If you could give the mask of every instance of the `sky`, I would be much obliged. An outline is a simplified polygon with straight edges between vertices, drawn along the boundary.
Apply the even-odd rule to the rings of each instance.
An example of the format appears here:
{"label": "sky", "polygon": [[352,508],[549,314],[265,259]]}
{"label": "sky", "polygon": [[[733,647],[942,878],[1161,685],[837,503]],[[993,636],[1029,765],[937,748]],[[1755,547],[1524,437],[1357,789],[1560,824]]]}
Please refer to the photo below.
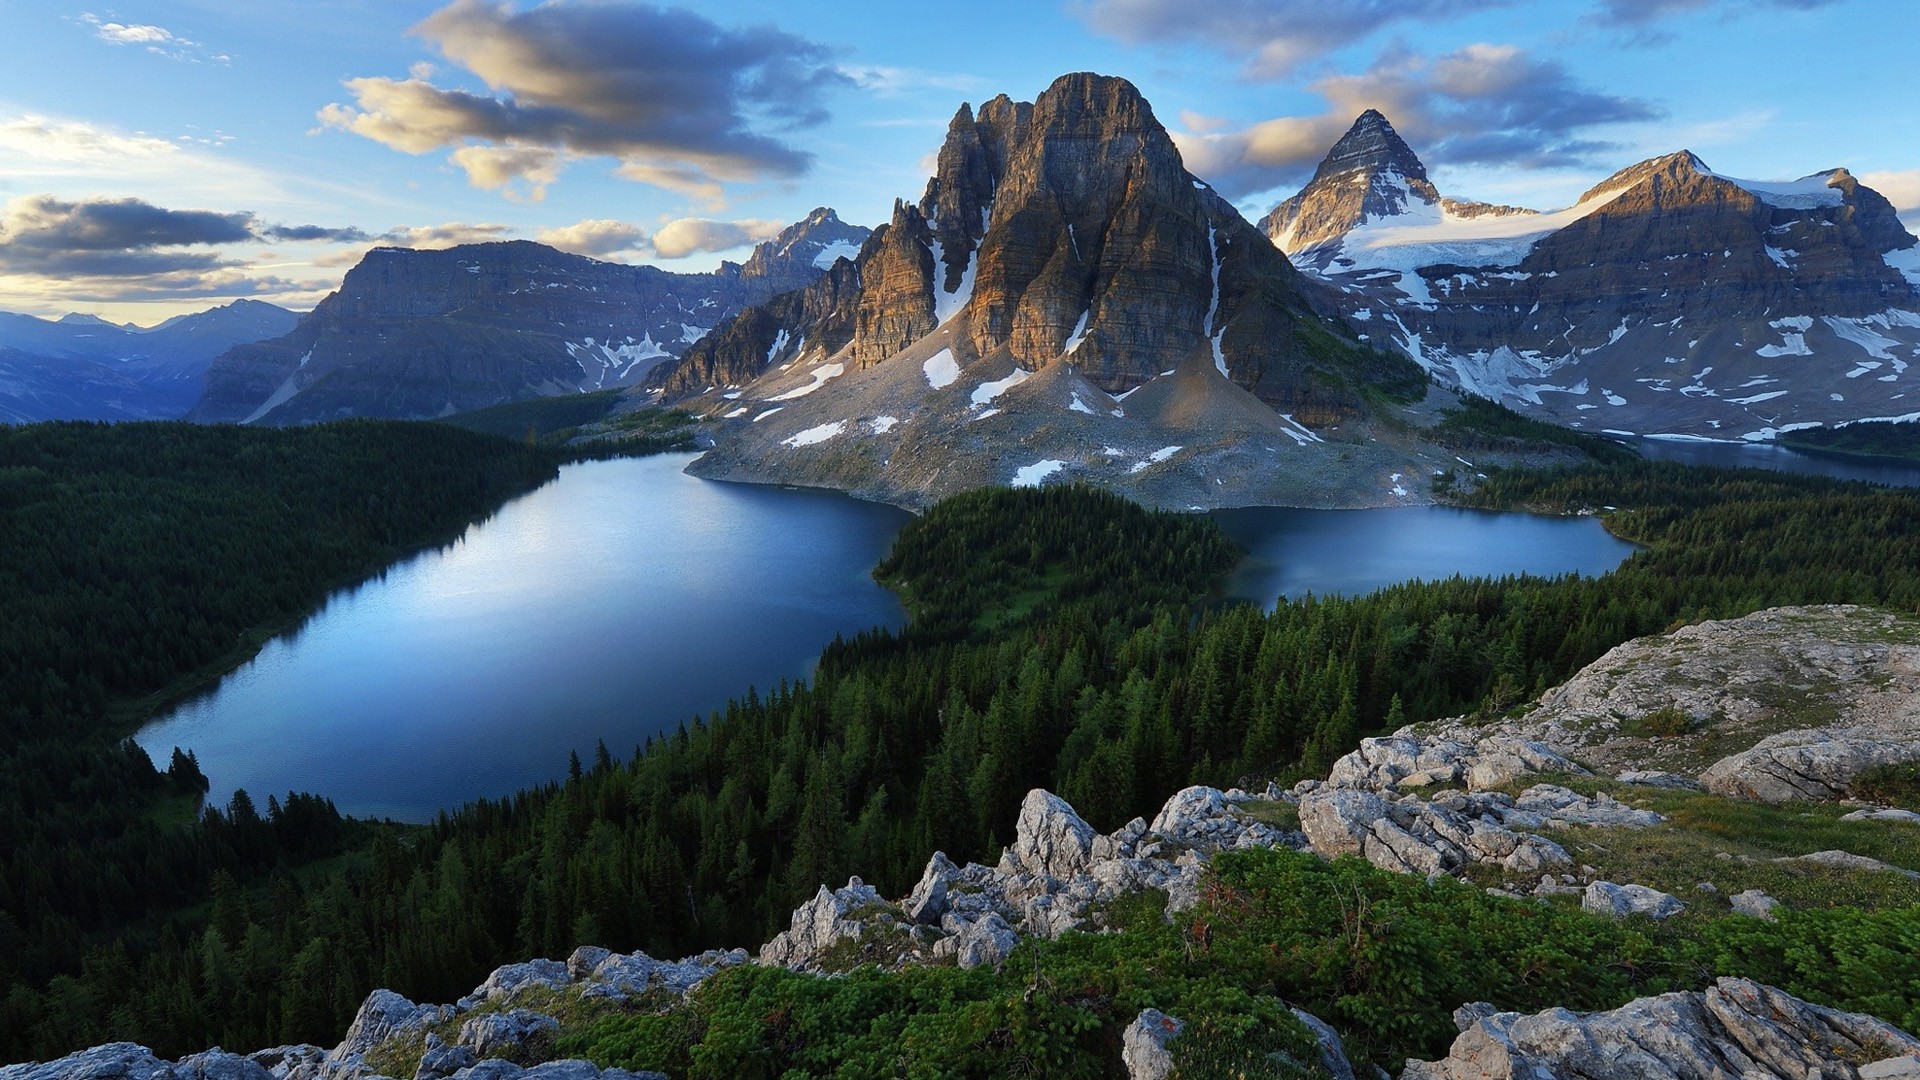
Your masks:
{"label": "sky", "polygon": [[954,110],[1002,94],[1031,101],[1059,74],[1087,69],[1132,79],[1174,135],[1189,168],[1255,218],[1302,185],[1328,147],[1364,108],[1381,108],[1425,162],[1442,193],[1551,210],[1630,163],[1685,147],[1728,176],[1780,180],[1843,165],[1891,199],[1920,233],[1920,116],[1912,77],[1920,3],[1901,0],[1044,0],[905,5],[859,0],[704,0],[691,6],[561,0],[126,0],[111,4],[0,0],[0,309],[52,316],[76,310],[144,325],[246,296],[310,309],[369,248],[525,238],[609,260],[707,272],[822,204],[859,225],[887,221],[894,198],[917,199]]}

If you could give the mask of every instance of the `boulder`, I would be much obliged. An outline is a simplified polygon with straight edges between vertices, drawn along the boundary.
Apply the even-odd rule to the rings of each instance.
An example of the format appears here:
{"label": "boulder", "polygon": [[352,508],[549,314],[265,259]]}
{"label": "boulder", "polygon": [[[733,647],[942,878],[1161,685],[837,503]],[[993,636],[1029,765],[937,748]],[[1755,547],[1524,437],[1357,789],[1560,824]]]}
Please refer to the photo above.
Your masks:
{"label": "boulder", "polygon": [[949,878],[958,870],[943,852],[936,851],[929,861],[922,877],[910,894],[904,905],[906,916],[915,923],[926,925],[936,925],[948,907],[947,899]]}
{"label": "boulder", "polygon": [[516,1009],[510,1011],[486,1013],[470,1017],[461,1026],[455,1045],[470,1050],[475,1057],[517,1056],[538,1037],[557,1031],[559,1026],[553,1017],[528,1010]]}
{"label": "boulder", "polygon": [[1091,861],[1095,832],[1064,799],[1037,787],[1025,797],[1016,825],[1015,841],[1007,851],[1015,866],[1024,872],[1068,879],[1087,868]]}
{"label": "boulder", "polygon": [[1759,889],[1749,889],[1733,895],[1729,899],[1732,910],[1736,913],[1771,921],[1775,921],[1774,909],[1780,906],[1780,902]]}
{"label": "boulder", "polygon": [[1166,1080],[1173,1075],[1173,1058],[1167,1044],[1178,1038],[1186,1024],[1151,1007],[1143,1010],[1123,1033],[1122,1060],[1130,1080]]}
{"label": "boulder", "polygon": [[442,1080],[476,1064],[479,1056],[468,1046],[447,1044],[436,1035],[429,1032],[426,1038],[420,1061],[413,1080]]}
{"label": "boulder", "polygon": [[1802,862],[1836,869],[1856,871],[1882,871],[1897,874],[1912,880],[1920,880],[1920,873],[1894,866],[1878,860],[1839,850],[1827,850],[1799,856],[1778,858],[1775,862]]}
{"label": "boulder", "polygon": [[226,1052],[216,1047],[209,1050],[183,1058],[173,1067],[176,1080],[273,1080],[266,1068],[248,1057]]}
{"label": "boulder", "polygon": [[324,1048],[308,1044],[298,1044],[269,1048],[254,1052],[249,1057],[264,1068],[274,1080],[317,1080],[325,1064],[326,1052]]}
{"label": "boulder", "polygon": [[1903,809],[1882,807],[1866,807],[1843,815],[1841,821],[1877,821],[1904,824],[1920,824],[1920,814]]}
{"label": "boulder", "polygon": [[962,969],[986,965],[998,967],[1018,944],[1019,936],[997,912],[990,912],[971,920],[961,921],[950,915],[944,925],[950,936],[935,944],[934,953],[936,958],[953,958]]}
{"label": "boulder", "polygon": [[1750,749],[1719,760],[1700,775],[1708,790],[1720,795],[1776,802],[1838,799],[1847,795],[1853,778],[1870,767],[1920,760],[1920,739],[1879,737],[1877,733],[1807,729],[1767,736]]}
{"label": "boulder", "polygon": [[1338,1033],[1317,1017],[1297,1007],[1290,1010],[1315,1038],[1318,1050],[1318,1065],[1328,1080],[1355,1080],[1355,1073],[1345,1053],[1343,1043]]}
{"label": "boulder", "polygon": [[1529,1016],[1504,1012],[1465,1017],[1472,1021],[1454,1041],[1446,1058],[1431,1062],[1409,1061],[1400,1080],[1528,1080],[1565,1076],[1596,1080],[1739,1080],[1754,1078],[1852,1077],[1855,1062],[1920,1050],[1920,1040],[1875,1018],[1815,1006],[1769,987],[1746,980],[1723,978],[1706,991],[1645,997],[1611,1012],[1580,1014],[1557,1008]]}
{"label": "boulder", "polygon": [[1618,918],[1633,915],[1643,915],[1656,920],[1668,918],[1684,910],[1686,905],[1675,896],[1644,886],[1635,884],[1621,885],[1606,881],[1597,881],[1588,885],[1583,895],[1582,905],[1585,910]]}
{"label": "boulder", "polygon": [[1861,1080],[1920,1080],[1920,1055],[1910,1054],[1869,1063],[1861,1066],[1858,1071]]}
{"label": "boulder", "polygon": [[1586,826],[1591,827],[1648,827],[1662,823],[1667,819],[1658,813],[1629,806],[1602,792],[1590,797],[1557,785],[1543,784],[1527,788],[1514,801],[1513,810],[1501,813],[1502,823],[1510,827],[1525,828]]}

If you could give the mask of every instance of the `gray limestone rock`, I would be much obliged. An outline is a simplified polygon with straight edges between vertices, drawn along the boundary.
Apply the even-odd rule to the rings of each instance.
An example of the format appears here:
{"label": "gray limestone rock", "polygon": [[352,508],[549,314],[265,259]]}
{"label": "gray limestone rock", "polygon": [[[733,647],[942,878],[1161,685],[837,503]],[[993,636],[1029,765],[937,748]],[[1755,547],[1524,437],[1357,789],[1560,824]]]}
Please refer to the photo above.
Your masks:
{"label": "gray limestone rock", "polygon": [[1920,824],[1920,814],[1903,809],[1884,807],[1866,807],[1843,815],[1841,821],[1877,821],[1904,824]]}
{"label": "gray limestone rock", "polygon": [[47,1063],[25,1063],[0,1068],[0,1080],[176,1080],[172,1064],[155,1057],[148,1048],[129,1042],[120,1042],[93,1047]]}
{"label": "gray limestone rock", "polygon": [[472,1048],[462,1045],[448,1045],[435,1034],[429,1033],[425,1041],[420,1063],[415,1072],[414,1080],[442,1080],[475,1064],[479,1056]]}
{"label": "gray limestone rock", "polygon": [[937,924],[946,911],[949,878],[958,870],[943,852],[936,851],[929,861],[921,879],[916,885],[904,905],[907,917],[916,923],[928,925]]}
{"label": "gray limestone rock", "polygon": [[1668,918],[1684,910],[1686,905],[1675,896],[1645,886],[1634,884],[1622,885],[1606,881],[1595,881],[1588,886],[1583,895],[1582,905],[1585,910],[1618,918],[1633,915],[1644,915],[1655,920]]}
{"label": "gray limestone rock", "polygon": [[1854,777],[1872,767],[1920,760],[1920,739],[1878,737],[1871,732],[1806,729],[1769,736],[1747,750],[1721,759],[1700,775],[1708,790],[1717,794],[1775,802],[1844,798]]}
{"label": "gray limestone rock", "polygon": [[269,1048],[254,1052],[249,1057],[264,1068],[274,1080],[317,1080],[325,1064],[326,1052],[324,1048],[308,1044],[298,1044]]}
{"label": "gray limestone rock", "polygon": [[462,1006],[468,1008],[483,1002],[508,1002],[524,990],[532,988],[559,990],[568,986],[571,980],[569,964],[544,958],[499,967],[489,974],[487,979],[462,1000]]}
{"label": "gray limestone rock", "polygon": [[1861,1080],[1920,1080],[1920,1055],[1908,1054],[1897,1057],[1888,1058],[1862,1065],[1858,1070]]}
{"label": "gray limestone rock", "polygon": [[173,1070],[179,1080],[272,1080],[271,1075],[263,1066],[248,1057],[226,1052],[218,1047],[180,1059]]}
{"label": "gray limestone rock", "polygon": [[1678,773],[1658,770],[1628,770],[1618,774],[1615,779],[1621,783],[1655,788],[1685,790],[1704,790],[1704,785],[1697,780]]}
{"label": "gray limestone rock", "polygon": [[335,1080],[372,1075],[361,1060],[366,1052],[393,1037],[418,1031],[453,1015],[454,1009],[447,1006],[419,1006],[388,989],[374,990],[362,1004],[341,1043],[328,1052],[321,1073],[328,1080]]}
{"label": "gray limestone rock", "polygon": [[1328,1080],[1356,1080],[1353,1068],[1345,1053],[1343,1042],[1337,1032],[1317,1017],[1297,1007],[1291,1010],[1293,1014],[1309,1031],[1315,1038],[1318,1050],[1318,1065]]}
{"label": "gray limestone rock", "polygon": [[1920,873],[1894,866],[1878,860],[1839,850],[1827,850],[1800,856],[1779,858],[1775,862],[1803,862],[1837,869],[1857,871],[1882,871],[1894,873],[1912,880],[1920,880]]}
{"label": "gray limestone rock", "polygon": [[515,1055],[538,1037],[558,1030],[558,1023],[553,1017],[523,1009],[489,1013],[472,1016],[462,1023],[455,1045],[469,1050],[477,1057]]}
{"label": "gray limestone rock", "polygon": [[1920,1041],[1875,1018],[1817,1007],[1770,987],[1744,980],[1723,978],[1703,993],[1675,993],[1640,999],[1611,1012],[1580,1014],[1557,1008],[1538,1014],[1493,1013],[1472,1018],[1443,1060],[1408,1063],[1401,1080],[1536,1080],[1564,1076],[1595,1080],[1752,1080],[1764,1078],[1852,1077],[1853,1063],[1879,1053],[1920,1051]]}
{"label": "gray limestone rock", "polygon": [[1771,921],[1775,920],[1774,909],[1780,906],[1780,902],[1759,889],[1749,889],[1733,895],[1729,898],[1731,909],[1736,913]]}
{"label": "gray limestone rock", "polygon": [[1037,787],[1025,797],[1016,825],[1015,841],[1008,850],[1014,863],[1028,873],[1067,878],[1085,869],[1091,861],[1095,831],[1062,798]]}
{"label": "gray limestone rock", "polygon": [[1173,1075],[1173,1058],[1167,1044],[1178,1038],[1186,1024],[1153,1008],[1143,1010],[1124,1032],[1122,1058],[1129,1080],[1166,1080]]}
{"label": "gray limestone rock", "polygon": [[822,885],[813,899],[793,912],[789,928],[761,947],[760,958],[763,963],[784,964],[797,969],[806,968],[840,940],[858,939],[867,927],[867,920],[849,915],[883,915],[890,907],[877,891],[856,876],[849,879],[848,886],[833,891]]}

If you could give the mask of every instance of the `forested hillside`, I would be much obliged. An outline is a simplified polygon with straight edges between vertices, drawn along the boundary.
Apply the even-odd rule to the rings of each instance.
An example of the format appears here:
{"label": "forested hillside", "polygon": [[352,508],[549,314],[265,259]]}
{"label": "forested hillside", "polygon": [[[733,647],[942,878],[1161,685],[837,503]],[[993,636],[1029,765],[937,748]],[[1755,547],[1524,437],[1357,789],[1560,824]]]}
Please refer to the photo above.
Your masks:
{"label": "forested hillside", "polygon": [[907,594],[917,618],[903,634],[868,634],[827,648],[812,684],[749,692],[726,709],[619,761],[605,751],[567,783],[469,807],[419,831],[381,830],[347,870],[230,894],[221,917],[183,916],[140,956],[104,949],[49,992],[14,990],[5,1020],[20,1053],[48,1054],[108,1038],[137,1038],[165,1052],[336,1038],[368,989],[387,985],[418,1000],[452,1000],[500,961],[565,954],[582,941],[676,956],[708,944],[755,945],[819,884],[859,873],[891,895],[904,891],[934,848],[958,858],[992,859],[1028,787],[1056,790],[1102,829],[1151,810],[1179,786],[1317,774],[1364,733],[1413,720],[1509,706],[1563,678],[1616,643],[1681,622],[1788,603],[1857,602],[1920,610],[1920,538],[1912,534],[1915,494],[1792,476],[1635,463],[1575,473],[1496,475],[1471,498],[1478,505],[1582,510],[1614,505],[1610,526],[1649,547],[1605,579],[1458,581],[1395,587],[1370,596],[1199,612],[1193,607],[1230,556],[1205,519],[1149,513],[1113,497],[1075,489],[980,493],[946,503],[905,529],[879,573]]}
{"label": "forested hillside", "polygon": [[[0,754],[0,981],[0,1055],[19,1060],[35,1046],[75,1045],[83,1030],[133,1030],[114,1002],[77,999],[73,974],[95,988],[131,976],[130,958],[179,948],[164,915],[185,907],[233,933],[233,957],[201,953],[210,978],[233,987],[272,978],[234,920],[240,881],[261,887],[274,867],[303,864],[364,845],[369,829],[344,821],[324,798],[260,792],[265,804],[238,795],[229,807],[196,809],[207,785],[194,760],[175,753],[163,774],[126,736],[150,708],[247,657],[268,636],[305,614],[333,588],[381,568],[415,547],[452,537],[468,522],[555,475],[557,454],[445,426],[352,422],[286,430],[159,424],[56,423],[0,429]],[[179,1008],[199,1018],[198,989],[181,985]],[[269,890],[294,904],[291,879],[279,878]]]}

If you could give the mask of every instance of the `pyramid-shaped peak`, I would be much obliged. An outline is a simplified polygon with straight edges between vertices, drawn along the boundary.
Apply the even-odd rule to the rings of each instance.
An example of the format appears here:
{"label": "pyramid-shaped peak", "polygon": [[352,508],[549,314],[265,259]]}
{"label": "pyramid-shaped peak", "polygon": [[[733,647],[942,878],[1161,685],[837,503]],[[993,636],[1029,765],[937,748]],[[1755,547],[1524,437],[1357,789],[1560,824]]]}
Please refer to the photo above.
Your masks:
{"label": "pyramid-shaped peak", "polygon": [[1374,109],[1366,109],[1354,122],[1345,134],[1337,141],[1317,168],[1314,179],[1319,180],[1356,171],[1372,173],[1394,171],[1411,180],[1427,181],[1428,175],[1423,163],[1397,132],[1384,114]]}

